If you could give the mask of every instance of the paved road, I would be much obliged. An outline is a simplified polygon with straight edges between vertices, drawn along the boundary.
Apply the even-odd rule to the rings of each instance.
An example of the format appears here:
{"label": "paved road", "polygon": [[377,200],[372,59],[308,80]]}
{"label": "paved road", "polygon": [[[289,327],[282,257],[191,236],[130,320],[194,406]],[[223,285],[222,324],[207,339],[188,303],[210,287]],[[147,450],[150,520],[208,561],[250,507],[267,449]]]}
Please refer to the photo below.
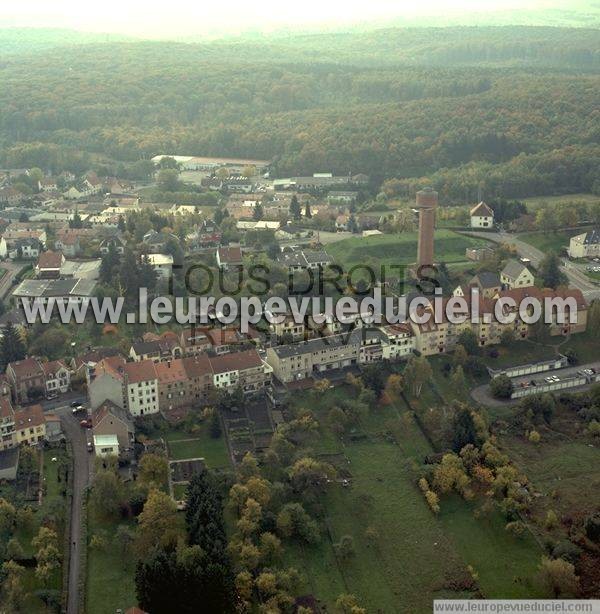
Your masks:
{"label": "paved road", "polygon": [[53,411],[60,416],[63,430],[67,438],[72,443],[74,464],[73,485],[73,498],[71,514],[70,563],[69,569],[68,586],[67,614],[79,614],[79,581],[81,552],[85,545],[80,543],[81,522],[83,498],[85,490],[89,483],[90,471],[89,453],[87,451],[86,429],[82,429],[80,425],[80,416],[73,416],[70,406],[62,405],[58,407],[52,407]]}
{"label": "paved road", "polygon": [[6,270],[6,272],[0,280],[0,299],[4,299],[12,289],[13,281],[18,272],[27,265],[24,263],[15,263],[8,260],[2,263],[2,268]]}
{"label": "paved road", "polygon": [[[537,267],[545,255],[542,251],[527,243],[518,239],[515,235],[507,233],[495,233],[470,231],[463,233],[479,238],[485,239],[499,243],[506,243],[514,245],[520,256],[530,259],[533,265]],[[594,284],[576,265],[570,264],[566,267],[561,265],[561,270],[567,275],[570,285],[581,290],[585,298],[589,301],[595,298],[600,298],[600,286]]]}

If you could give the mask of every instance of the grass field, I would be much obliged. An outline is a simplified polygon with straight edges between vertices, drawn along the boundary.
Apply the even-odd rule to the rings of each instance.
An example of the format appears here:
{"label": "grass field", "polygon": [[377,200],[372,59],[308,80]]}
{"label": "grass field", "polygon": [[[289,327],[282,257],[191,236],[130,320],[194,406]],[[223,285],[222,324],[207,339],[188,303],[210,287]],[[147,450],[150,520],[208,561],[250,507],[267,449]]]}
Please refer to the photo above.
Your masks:
{"label": "grass field", "polygon": [[[532,539],[516,540],[505,531],[503,518],[496,514],[484,520],[473,519],[473,505],[458,498],[444,498],[441,503],[442,511],[438,518],[431,513],[415,483],[415,468],[432,449],[402,402],[384,407],[374,407],[362,425],[355,441],[341,443],[330,436],[314,447],[315,452],[334,455],[352,474],[351,487],[336,486],[326,497],[323,516],[324,538],[318,546],[286,545],[285,563],[301,568],[307,580],[306,589],[319,597],[330,607],[341,592],[353,592],[368,611],[418,613],[431,611],[431,600],[437,596],[460,596],[448,588],[465,575],[467,565],[472,565],[479,575],[479,586],[485,596],[522,598],[539,594],[534,578],[541,554]],[[310,407],[322,422],[327,410],[341,398],[350,396],[348,388],[340,387],[329,391],[320,397],[309,392],[294,398],[297,407]],[[352,535],[355,545],[356,555],[347,561],[337,561],[334,546],[343,535]],[[376,530],[378,536],[372,544],[365,538],[365,529],[370,526]],[[440,402],[433,393],[430,402]],[[516,577],[526,579],[517,583]],[[448,387],[443,381],[437,385]]]}
{"label": "grass field", "polygon": [[135,558],[132,553],[130,557],[123,558],[113,542],[118,525],[113,522],[107,522],[98,518],[91,509],[88,513],[88,539],[97,534],[101,534],[106,542],[106,547],[99,549],[88,547],[86,590],[86,614],[105,614],[106,612],[125,611],[130,607],[137,604],[134,581],[135,565]]}
{"label": "grass field", "polygon": [[[415,262],[417,249],[417,232],[412,232],[396,235],[381,235],[369,237],[352,237],[335,243],[328,246],[328,251],[335,260],[347,268],[361,264],[362,265],[371,263],[388,266],[393,265],[407,265]],[[441,262],[452,263],[466,262],[465,251],[466,247],[475,247],[487,244],[484,240],[465,237],[449,230],[436,230],[435,239],[436,260]]]}
{"label": "grass field", "polygon": [[543,232],[534,232],[519,234],[517,238],[535,247],[545,253],[552,252],[560,252],[569,245],[570,238],[585,231],[585,227],[580,229],[545,233]]}
{"label": "grass field", "polygon": [[600,199],[597,195],[586,193],[577,193],[575,194],[553,196],[543,196],[526,198],[522,200],[527,206],[528,210],[533,211],[546,204],[555,205],[585,202],[585,203],[598,202]]}
{"label": "grass field", "polygon": [[207,466],[212,469],[228,467],[230,463],[227,447],[224,434],[219,439],[214,439],[210,437],[207,426],[203,425],[199,433],[191,435],[179,430],[170,431],[164,436],[167,442],[170,460],[182,460],[190,458],[204,458]]}

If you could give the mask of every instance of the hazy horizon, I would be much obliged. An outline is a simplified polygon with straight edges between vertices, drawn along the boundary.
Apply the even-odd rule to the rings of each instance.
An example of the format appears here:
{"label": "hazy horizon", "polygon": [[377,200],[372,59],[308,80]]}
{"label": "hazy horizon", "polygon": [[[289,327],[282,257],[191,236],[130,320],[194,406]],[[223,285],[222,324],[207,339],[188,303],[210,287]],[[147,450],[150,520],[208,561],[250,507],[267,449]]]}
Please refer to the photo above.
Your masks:
{"label": "hazy horizon", "polygon": [[107,0],[102,4],[92,6],[73,0],[54,0],[51,7],[44,0],[31,0],[26,3],[9,2],[0,18],[0,28],[61,28],[93,33],[107,33],[146,38],[186,38],[200,36],[231,35],[253,32],[266,33],[279,30],[305,30],[384,25],[426,25],[429,19],[432,25],[476,24],[480,21],[488,26],[496,20],[500,25],[524,23],[524,15],[535,15],[542,24],[545,18],[558,14],[581,11],[582,25],[587,11],[598,12],[600,4],[583,0],[491,0],[482,12],[482,4],[475,0],[424,0],[417,4],[403,0],[374,0],[367,4],[353,0],[307,0],[301,5],[285,6],[273,0],[267,0],[250,8],[239,0],[231,0],[225,9],[220,5],[202,6],[187,0],[177,5],[178,11],[167,5],[153,6],[151,10],[140,0],[117,1]]}

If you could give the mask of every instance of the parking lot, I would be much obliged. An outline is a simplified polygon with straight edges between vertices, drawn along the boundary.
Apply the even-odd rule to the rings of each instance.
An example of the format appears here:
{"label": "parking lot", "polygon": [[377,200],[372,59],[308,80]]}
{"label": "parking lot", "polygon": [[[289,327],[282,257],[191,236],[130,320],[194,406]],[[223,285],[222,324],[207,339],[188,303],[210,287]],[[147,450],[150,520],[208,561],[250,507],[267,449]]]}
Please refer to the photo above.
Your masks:
{"label": "parking lot", "polygon": [[538,392],[548,392],[561,390],[586,385],[600,380],[600,360],[598,362],[564,368],[532,375],[516,377],[512,379],[514,389],[513,398],[517,398]]}

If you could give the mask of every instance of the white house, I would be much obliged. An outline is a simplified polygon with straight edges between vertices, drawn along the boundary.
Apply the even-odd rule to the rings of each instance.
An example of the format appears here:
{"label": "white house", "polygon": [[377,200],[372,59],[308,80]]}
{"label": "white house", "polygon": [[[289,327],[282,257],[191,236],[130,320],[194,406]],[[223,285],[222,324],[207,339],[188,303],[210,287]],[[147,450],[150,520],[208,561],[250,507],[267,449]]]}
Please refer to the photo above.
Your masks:
{"label": "white house", "polygon": [[491,228],[494,224],[494,211],[483,201],[471,209],[470,214],[470,224],[472,228]]}
{"label": "white house", "polygon": [[387,344],[383,344],[383,359],[393,360],[403,358],[410,356],[415,348],[415,337],[411,327],[407,324],[399,323],[383,327],[382,331],[387,339]]}
{"label": "white house", "polygon": [[571,238],[568,250],[568,255],[572,258],[587,258],[600,257],[600,228],[596,228],[590,231],[575,236]]}
{"label": "white house", "polygon": [[524,264],[515,260],[509,260],[501,272],[500,276],[500,280],[503,286],[508,289],[512,289],[530,287],[534,285],[534,276]]}
{"label": "white house", "polygon": [[62,361],[56,360],[43,363],[41,364],[45,374],[47,395],[61,394],[67,392],[70,387],[70,371]]}
{"label": "white house", "polygon": [[118,456],[119,452],[119,446],[118,439],[116,434],[109,434],[105,435],[94,435],[93,438],[95,455],[101,457]]}
{"label": "white house", "polygon": [[173,256],[169,254],[148,254],[148,260],[152,267],[157,274],[157,280],[168,279],[171,277],[173,264]]}
{"label": "white house", "polygon": [[132,416],[138,416],[157,413],[159,410],[158,379],[154,362],[149,360],[138,362],[131,362],[124,365],[127,404],[127,408]]}

